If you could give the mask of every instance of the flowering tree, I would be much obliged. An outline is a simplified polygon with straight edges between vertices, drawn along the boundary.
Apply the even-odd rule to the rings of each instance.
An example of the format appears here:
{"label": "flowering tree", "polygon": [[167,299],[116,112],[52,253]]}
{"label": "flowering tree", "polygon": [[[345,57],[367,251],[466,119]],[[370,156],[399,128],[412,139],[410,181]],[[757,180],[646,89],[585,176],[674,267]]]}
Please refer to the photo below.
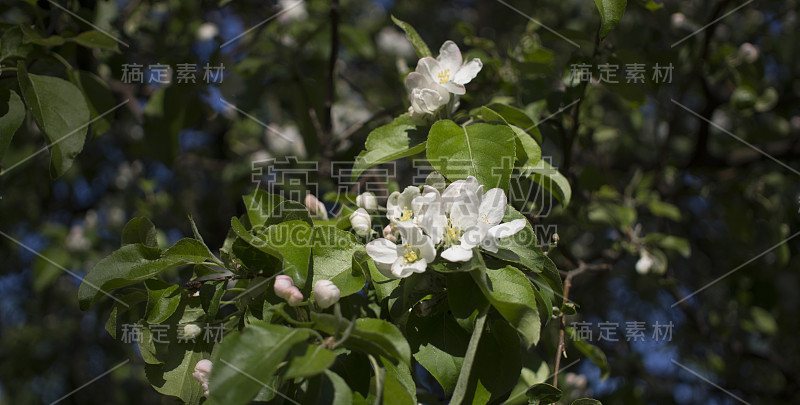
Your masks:
{"label": "flowering tree", "polygon": [[[317,199],[308,195],[303,205],[259,188],[244,197],[245,216],[231,218],[231,229],[217,256],[194,227],[194,238],[184,238],[165,250],[156,246],[154,225],[144,217],[131,220],[123,231],[123,247],[99,262],[83,279],[78,293],[81,307],[87,309],[106,294],[116,301],[108,325],[109,332],[121,339],[132,332],[119,327],[134,319],[148,378],[157,391],[193,403],[241,404],[281,397],[303,402],[416,404],[420,382],[415,363],[432,375],[453,403],[522,402],[546,403],[559,399],[560,391],[542,380],[548,369],[546,361],[522,361],[539,340],[542,327],[559,314],[564,295],[560,274],[542,248],[530,223],[509,201],[506,193],[512,183],[532,178],[569,204],[570,188],[562,176],[541,159],[541,135],[525,114],[507,105],[497,103],[468,111],[458,110],[459,98],[483,67],[479,57],[465,63],[460,49],[453,41],[445,41],[436,58],[411,26],[395,18],[420,56],[416,69],[405,77],[411,107],[390,123],[374,130],[354,165],[353,178],[376,165],[424,152],[433,170],[423,185],[410,185],[387,196],[385,208],[371,191],[359,194],[352,205],[344,202],[337,219],[329,220]],[[157,277],[162,271],[193,264],[191,279],[183,286],[165,284]],[[208,340],[214,325],[223,333]],[[534,376],[522,370],[539,370]]]}

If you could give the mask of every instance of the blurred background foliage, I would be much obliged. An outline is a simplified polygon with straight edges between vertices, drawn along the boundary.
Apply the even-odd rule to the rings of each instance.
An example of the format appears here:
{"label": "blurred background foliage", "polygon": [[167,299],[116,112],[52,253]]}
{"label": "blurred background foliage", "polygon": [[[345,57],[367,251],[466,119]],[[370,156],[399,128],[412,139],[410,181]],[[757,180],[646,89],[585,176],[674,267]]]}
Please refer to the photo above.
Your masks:
{"label": "blurred background foliage", "polygon": [[[412,24],[433,49],[449,38],[485,63],[460,105],[467,110],[495,101],[509,102],[540,122],[545,154],[572,181],[573,197],[568,209],[555,205],[535,223],[558,230],[559,244],[550,254],[564,272],[586,263],[610,266],[610,270],[591,270],[574,278],[570,297],[580,309],[566,323],[589,322],[608,361],[608,379],[569,342],[560,385],[574,398],[591,395],[607,404],[730,404],[740,402],[682,367],[686,367],[750,404],[800,403],[798,289],[798,210],[800,155],[800,32],[797,1],[716,2],[631,0],[619,26],[599,42],[600,15],[592,1],[505,1],[341,0],[333,111],[327,118],[325,104],[331,38],[329,1],[309,0],[295,7],[292,1],[73,0],[53,2],[13,0],[0,5],[2,64],[0,91],[18,90],[15,68],[21,59],[31,73],[68,79],[77,69],[90,78],[82,90],[97,115],[128,99],[122,107],[92,124],[82,152],[63,175],[52,179],[46,152],[0,175],[0,263],[0,404],[51,403],[127,359],[134,359],[60,403],[162,403],[146,381],[136,346],[116,342],[102,329],[110,307],[108,302],[89,313],[79,312],[75,296],[80,276],[118,245],[121,228],[130,217],[147,216],[157,225],[162,246],[192,233],[185,215],[191,212],[209,246],[221,246],[230,218],[242,212],[238,197],[252,189],[251,163],[287,155],[320,162],[350,161],[361,151],[368,132],[408,108],[402,78],[417,62],[412,48],[389,19],[392,14]],[[32,119],[26,118],[0,164],[10,168],[48,143]],[[91,28],[82,18],[124,41],[94,48],[70,41],[48,42],[50,36],[72,37]],[[172,84],[149,82],[149,64],[172,66]],[[174,70],[185,63],[198,65],[196,83],[177,83]],[[557,327],[548,326],[539,355],[551,359],[557,343]],[[626,341],[626,322],[646,322],[646,341]],[[145,66],[144,83],[124,83],[123,72],[131,63]],[[625,83],[625,64],[644,64],[644,83]],[[617,84],[598,81],[600,64],[618,65]],[[652,324],[674,324],[670,341],[652,339]],[[652,77],[655,64],[674,66],[671,81],[658,83]],[[617,323],[616,342],[598,339],[600,322]],[[223,81],[206,83],[202,67],[224,65]],[[593,82],[575,81],[574,65],[591,65]],[[336,189],[337,181],[321,169],[319,194]],[[408,185],[414,172],[401,161],[397,182]],[[636,266],[646,256],[651,266]]]}

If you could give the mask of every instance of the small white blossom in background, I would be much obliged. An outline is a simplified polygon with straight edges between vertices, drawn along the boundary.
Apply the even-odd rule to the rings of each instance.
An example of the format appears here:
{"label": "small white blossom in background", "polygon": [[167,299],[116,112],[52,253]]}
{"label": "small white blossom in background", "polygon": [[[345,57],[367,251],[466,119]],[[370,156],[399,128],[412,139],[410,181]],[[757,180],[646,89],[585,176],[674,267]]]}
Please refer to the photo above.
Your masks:
{"label": "small white blossom in background", "polygon": [[205,42],[205,41],[209,41],[214,39],[218,34],[219,30],[216,24],[207,22],[200,25],[195,34],[197,40]]}
{"label": "small white blossom in background", "polygon": [[363,208],[369,212],[373,212],[377,210],[378,206],[377,198],[373,193],[369,192],[364,192],[356,197],[356,203],[358,207]]}
{"label": "small white blossom in background", "polygon": [[297,126],[291,124],[282,126],[274,125],[269,125],[264,131],[264,140],[271,154],[282,156],[295,156],[299,158],[303,158],[307,156],[307,152],[305,148],[305,143]]}
{"label": "small white blossom in background", "polygon": [[309,16],[306,7],[305,0],[279,0],[279,6],[281,10],[278,14],[278,21],[281,23],[287,23],[295,21],[303,21]]}
{"label": "small white blossom in background", "polygon": [[184,325],[182,338],[186,340],[193,340],[202,333],[202,327],[192,323],[188,324]]}
{"label": "small white blossom in background", "polygon": [[746,43],[741,44],[738,50],[738,54],[741,59],[748,63],[752,63],[759,59],[759,48],[755,45],[748,42],[744,42]]}
{"label": "small white blossom in background", "polygon": [[210,396],[209,387],[209,376],[211,372],[213,364],[210,360],[204,359],[198,362],[195,367],[192,376],[196,379],[201,383],[204,394],[206,398]]}
{"label": "small white blossom in background", "polygon": [[341,293],[337,286],[331,280],[318,280],[314,285],[312,294],[315,302],[321,309],[325,309],[337,303],[340,298]]}
{"label": "small white blossom in background", "polygon": [[405,35],[395,28],[386,26],[378,34],[376,41],[378,48],[379,49],[393,56],[404,58],[409,58],[414,56],[415,52],[411,43],[406,39]]}
{"label": "small white blossom in background", "polygon": [[74,251],[84,251],[88,250],[91,246],[91,242],[85,235],[85,227],[78,225],[73,225],[70,229],[69,233],[66,238],[65,245],[69,250]]}
{"label": "small white blossom in background", "polygon": [[643,275],[649,273],[653,268],[655,263],[652,256],[646,250],[642,250],[640,256],[640,257],[636,263],[635,268],[638,273]]}
{"label": "small white blossom in background", "polygon": [[309,211],[311,215],[322,220],[327,220],[329,217],[325,205],[320,201],[312,194],[307,194],[304,200],[304,204]]}
{"label": "small white blossom in background", "polygon": [[284,275],[277,275],[275,279],[273,288],[276,295],[286,301],[291,306],[297,306],[302,302],[304,297],[298,288],[293,283],[291,277]]}
{"label": "small white blossom in background", "polygon": [[352,229],[360,236],[365,237],[369,236],[372,232],[371,225],[371,218],[369,213],[363,208],[359,208],[359,209],[352,213],[349,218],[350,220]]}
{"label": "small white blossom in background", "polygon": [[405,278],[414,273],[424,273],[428,264],[436,258],[436,249],[430,237],[423,234],[419,227],[408,221],[403,221],[395,224],[400,235],[401,244],[396,244],[384,238],[375,239],[366,245],[366,250],[369,256],[374,260],[379,271],[388,278]]}

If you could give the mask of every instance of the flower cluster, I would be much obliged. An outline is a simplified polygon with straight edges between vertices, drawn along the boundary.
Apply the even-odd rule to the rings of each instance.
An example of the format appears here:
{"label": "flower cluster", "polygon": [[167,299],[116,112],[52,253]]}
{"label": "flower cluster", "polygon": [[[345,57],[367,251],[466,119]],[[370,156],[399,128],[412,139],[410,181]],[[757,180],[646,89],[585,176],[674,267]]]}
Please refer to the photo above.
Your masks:
{"label": "flower cluster", "polygon": [[469,83],[478,73],[482,68],[482,61],[477,58],[463,64],[463,57],[457,45],[452,41],[448,40],[441,46],[439,56],[435,59],[431,57],[425,57],[419,60],[415,72],[410,73],[406,78],[405,84],[409,94],[411,106],[408,111],[412,117],[423,116],[434,114],[452,101],[456,101],[458,96],[465,94],[464,84]]}
{"label": "flower cluster", "polygon": [[414,273],[422,273],[437,257],[437,248],[443,248],[440,257],[451,262],[465,262],[472,259],[474,249],[479,247],[489,252],[498,252],[499,239],[513,235],[522,230],[526,224],[526,219],[516,219],[506,223],[501,223],[505,213],[508,198],[501,188],[493,188],[484,193],[476,178],[469,175],[467,179],[454,181],[444,191],[428,185],[422,188],[410,186],[401,192],[394,192],[388,198],[386,215],[390,223],[383,231],[384,237],[369,242],[366,246],[367,253],[374,260],[379,271],[389,278],[405,278]]}

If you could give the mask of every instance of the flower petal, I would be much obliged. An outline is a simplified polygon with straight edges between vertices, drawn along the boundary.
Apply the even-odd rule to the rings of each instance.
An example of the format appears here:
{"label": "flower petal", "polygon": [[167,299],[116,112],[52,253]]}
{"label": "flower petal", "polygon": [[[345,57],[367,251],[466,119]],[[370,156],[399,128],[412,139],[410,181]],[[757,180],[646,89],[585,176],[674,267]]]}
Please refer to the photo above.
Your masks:
{"label": "flower petal", "polygon": [[466,90],[463,84],[459,84],[452,81],[448,81],[446,82],[441,84],[441,86],[445,88],[448,92],[458,95],[462,95],[466,93]]}
{"label": "flower petal", "polygon": [[415,89],[424,88],[428,88],[430,82],[427,77],[420,73],[416,72],[410,72],[406,78],[405,83],[407,90],[410,92]]}
{"label": "flower petal", "polygon": [[421,230],[417,225],[409,221],[403,221],[397,223],[397,227],[398,231],[401,236],[401,243],[404,245],[408,245],[412,247],[418,247],[422,245],[425,240]]}
{"label": "flower petal", "polygon": [[499,188],[493,188],[486,192],[481,202],[479,211],[480,213],[480,221],[493,225],[499,224],[505,214],[507,200],[505,192]]}
{"label": "flower petal", "polygon": [[460,239],[461,245],[467,248],[470,248],[478,246],[482,243],[483,240],[487,238],[489,229],[490,229],[491,225],[478,221],[472,226],[466,229],[462,235]]}
{"label": "flower petal", "polygon": [[503,223],[490,228],[488,234],[494,238],[498,239],[508,237],[513,235],[521,231],[525,226],[527,222],[525,219],[519,218],[521,219],[516,219],[509,222]]}
{"label": "flower petal", "polygon": [[450,69],[451,79],[461,67],[463,61],[461,53],[457,45],[452,41],[448,39],[440,48],[439,55],[437,59],[442,69]]}
{"label": "flower petal", "polygon": [[425,240],[421,246],[419,246],[421,258],[427,262],[431,262],[435,259],[436,255],[436,249],[431,237],[425,236]]}
{"label": "flower petal", "polygon": [[387,200],[387,218],[391,220],[398,216],[398,209],[400,193],[394,190],[389,196]]}
{"label": "flower petal", "polygon": [[421,273],[425,272],[428,263],[424,260],[417,260],[413,262],[407,262],[400,256],[392,265],[391,272],[395,278],[405,278],[409,276],[414,273]]}
{"label": "flower petal", "polygon": [[366,246],[366,252],[376,263],[389,264],[393,263],[398,258],[397,245],[384,238],[379,238],[369,242]]}
{"label": "flower petal", "polygon": [[473,255],[472,250],[463,247],[459,245],[455,245],[443,251],[440,256],[445,259],[452,262],[465,262],[471,259]]}
{"label": "flower petal", "polygon": [[439,61],[431,57],[425,57],[419,60],[415,71],[421,74],[431,82],[439,83],[439,79],[437,77],[442,68],[441,67]]}
{"label": "flower petal", "polygon": [[460,67],[452,80],[454,82],[462,85],[470,82],[478,73],[482,68],[482,63],[480,59],[476,58]]}

